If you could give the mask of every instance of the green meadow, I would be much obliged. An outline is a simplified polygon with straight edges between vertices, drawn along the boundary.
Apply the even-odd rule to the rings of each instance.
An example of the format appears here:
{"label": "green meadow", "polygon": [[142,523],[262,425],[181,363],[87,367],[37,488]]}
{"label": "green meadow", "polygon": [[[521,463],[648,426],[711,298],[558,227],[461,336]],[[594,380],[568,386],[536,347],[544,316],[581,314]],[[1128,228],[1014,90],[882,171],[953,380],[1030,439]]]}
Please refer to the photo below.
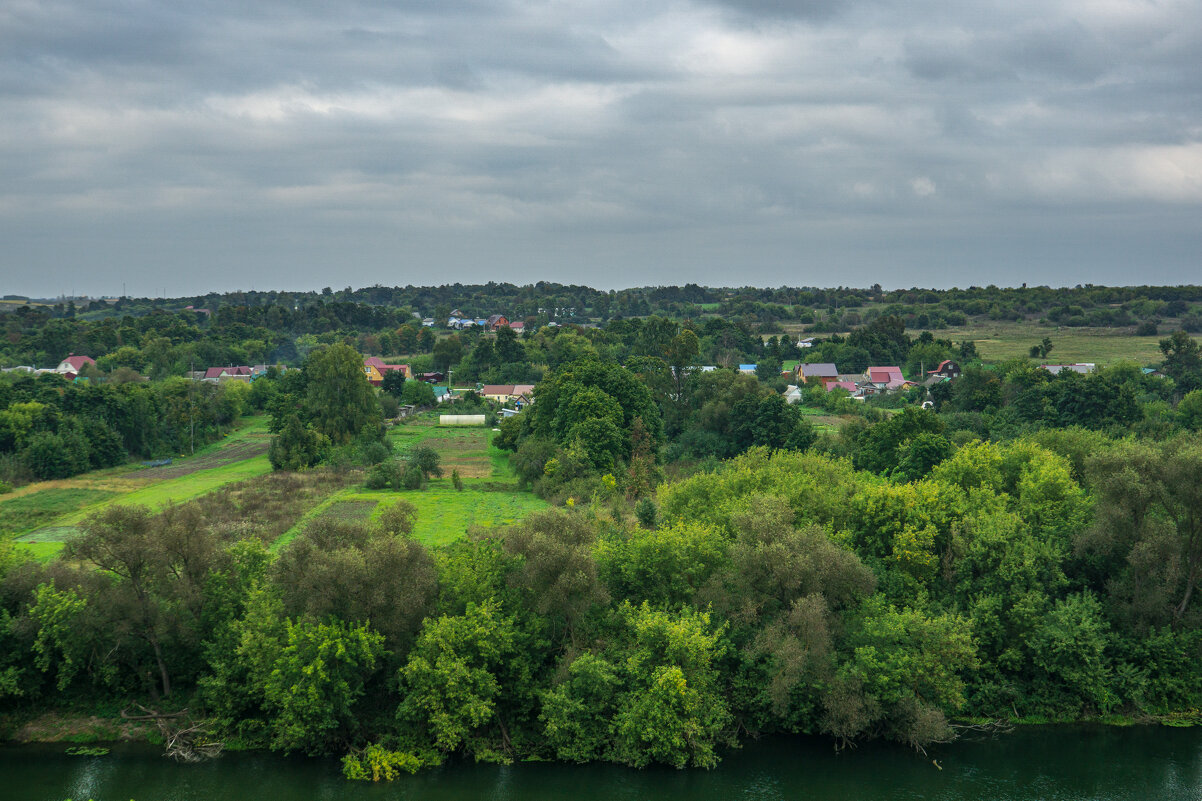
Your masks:
{"label": "green meadow", "polygon": [[1091,363],[1107,366],[1124,361],[1144,366],[1158,362],[1164,357],[1159,348],[1160,340],[1169,336],[1137,336],[1115,329],[1072,328],[1034,323],[999,322],[983,321],[964,328],[941,330],[933,333],[940,338],[947,338],[957,342],[968,340],[973,341],[982,360],[988,363],[1029,356],[1031,346],[1039,344],[1045,336],[1050,339],[1054,346],[1045,363]]}
{"label": "green meadow", "polygon": [[[322,517],[351,520],[369,516],[374,519],[388,506],[400,500],[410,503],[418,510],[414,536],[426,546],[443,545],[461,537],[472,527],[490,528],[514,523],[531,512],[546,508],[548,504],[530,492],[521,490],[508,464],[508,454],[492,445],[493,432],[490,428],[439,427],[436,413],[428,413],[391,429],[389,437],[399,455],[420,444],[433,448],[440,456],[443,477],[431,479],[421,490],[368,490],[360,486],[351,487],[334,494],[308,512],[301,521],[276,541],[273,547],[276,551],[293,538],[309,521]],[[464,489],[456,491],[451,478],[452,470],[459,470]],[[371,506],[365,516],[365,505]]]}
{"label": "green meadow", "polygon": [[82,488],[57,488],[51,487],[0,502],[0,535],[21,535],[35,530],[59,518],[91,505],[100,503],[116,495],[113,491]]}
{"label": "green meadow", "polygon": [[0,536],[13,537],[18,546],[40,558],[47,558],[57,552],[78,531],[77,526],[88,517],[113,504],[135,504],[157,509],[194,499],[226,485],[269,473],[271,469],[266,453],[268,438],[265,418],[247,418],[233,433],[201,449],[193,456],[175,458],[170,466],[148,468],[132,465],[92,472],[66,479],[41,482],[24,487],[7,497],[0,497]]}
{"label": "green meadow", "polygon": [[[1127,329],[1068,327],[1029,321],[992,321],[979,318],[961,327],[937,329],[930,331],[935,337],[959,343],[966,341],[974,342],[981,360],[986,363],[996,363],[1015,358],[1028,357],[1031,346],[1040,344],[1045,336],[1052,341],[1053,348],[1046,363],[1094,363],[1101,366],[1108,366],[1120,362],[1133,362],[1141,366],[1159,363],[1163,356],[1159,349],[1159,341],[1168,337],[1168,332],[1153,336],[1135,336]],[[798,334],[801,326],[784,325],[785,333],[791,336]],[[917,337],[922,330],[907,330],[910,337]],[[786,361],[783,368],[788,369],[795,365],[796,361]],[[830,334],[816,334],[824,338]]]}

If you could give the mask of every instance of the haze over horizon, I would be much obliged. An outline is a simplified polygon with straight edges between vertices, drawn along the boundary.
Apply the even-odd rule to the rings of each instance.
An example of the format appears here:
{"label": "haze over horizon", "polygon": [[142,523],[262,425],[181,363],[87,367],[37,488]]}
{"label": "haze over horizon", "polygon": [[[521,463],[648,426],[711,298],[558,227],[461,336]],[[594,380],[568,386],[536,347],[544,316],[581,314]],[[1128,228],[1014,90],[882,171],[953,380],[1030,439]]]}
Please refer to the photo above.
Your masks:
{"label": "haze over horizon", "polygon": [[281,3],[0,0],[0,292],[33,295],[193,295],[211,291],[545,280],[607,289],[658,284],[931,287],[982,285],[1176,284],[1202,281],[1202,6],[1188,0],[1065,0],[1038,2],[683,0],[654,6],[631,2],[549,2]]}

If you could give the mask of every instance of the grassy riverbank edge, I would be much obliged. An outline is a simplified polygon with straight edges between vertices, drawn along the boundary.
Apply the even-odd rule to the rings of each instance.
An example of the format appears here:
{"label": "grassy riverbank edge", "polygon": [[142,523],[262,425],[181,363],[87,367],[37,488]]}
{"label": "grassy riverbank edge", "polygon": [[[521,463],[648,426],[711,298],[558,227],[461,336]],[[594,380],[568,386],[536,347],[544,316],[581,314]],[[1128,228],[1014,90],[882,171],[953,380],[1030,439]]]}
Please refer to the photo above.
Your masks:
{"label": "grassy riverbank edge", "polygon": [[[164,740],[153,725],[144,721],[126,721],[112,704],[105,704],[98,707],[32,711],[26,714],[13,712],[0,716],[0,745],[30,743],[76,745],[98,745],[138,742],[160,746]],[[1075,717],[1052,717],[1034,716],[997,720],[971,718],[953,719],[953,725],[967,728],[1001,726],[1019,729],[1066,725],[1094,725],[1118,728],[1145,725],[1157,725],[1172,728],[1189,728],[1202,725],[1202,710],[1192,709],[1161,715],[1130,715],[1116,714]],[[242,741],[237,736],[224,739],[225,750],[254,752],[267,750]]]}

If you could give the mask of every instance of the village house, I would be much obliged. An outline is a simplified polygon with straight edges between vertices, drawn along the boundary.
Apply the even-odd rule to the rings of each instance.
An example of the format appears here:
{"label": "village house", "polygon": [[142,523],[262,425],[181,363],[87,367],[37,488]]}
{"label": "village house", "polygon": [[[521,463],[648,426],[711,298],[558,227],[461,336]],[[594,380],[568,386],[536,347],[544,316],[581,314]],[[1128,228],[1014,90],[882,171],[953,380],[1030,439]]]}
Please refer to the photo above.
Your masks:
{"label": "village house", "polygon": [[212,382],[218,382],[232,380],[238,380],[248,382],[252,379],[252,367],[243,365],[241,366],[209,367],[204,373],[201,380]]}
{"label": "village house", "polygon": [[483,385],[476,391],[483,397],[503,404],[513,402],[527,405],[532,402],[534,385],[524,384],[517,385]]}
{"label": "village house", "polygon": [[374,386],[379,386],[383,381],[384,375],[393,371],[401,371],[402,375],[408,380],[411,376],[409,365],[389,365],[384,363],[383,360],[377,357],[368,357],[363,360],[364,366],[364,372],[369,382]]}
{"label": "village house", "polygon": [[865,375],[866,382],[879,390],[893,390],[901,388],[908,383],[903,377],[901,369],[895,366],[880,366],[878,367],[869,367]]}
{"label": "village house", "polygon": [[515,385],[513,394],[511,400],[519,410],[534,402],[534,385]]}
{"label": "village house", "polygon": [[87,356],[82,356],[71,353],[68,357],[64,358],[53,371],[69,379],[74,379],[86,365],[96,365],[95,360]]}
{"label": "village house", "polygon": [[1049,365],[1049,364],[1040,365],[1040,369],[1046,370],[1053,375],[1057,375],[1062,371],[1066,370],[1082,374],[1088,374],[1096,368],[1096,363],[1076,363],[1072,364]]}
{"label": "village house", "polygon": [[488,317],[485,322],[485,329],[489,331],[496,331],[497,328],[501,326],[510,326],[509,320],[503,315],[499,314],[495,314]]}
{"label": "village house", "polygon": [[838,372],[834,363],[799,363],[794,370],[799,385],[811,380],[819,381],[825,384],[838,379]]}
{"label": "village house", "polygon": [[514,390],[514,385],[483,385],[476,391],[484,398],[498,402],[503,403],[508,401]]}
{"label": "village house", "polygon": [[957,362],[950,360],[943,360],[935,369],[926,371],[928,376],[937,376],[947,379],[953,379],[958,378],[961,374],[961,369]]}

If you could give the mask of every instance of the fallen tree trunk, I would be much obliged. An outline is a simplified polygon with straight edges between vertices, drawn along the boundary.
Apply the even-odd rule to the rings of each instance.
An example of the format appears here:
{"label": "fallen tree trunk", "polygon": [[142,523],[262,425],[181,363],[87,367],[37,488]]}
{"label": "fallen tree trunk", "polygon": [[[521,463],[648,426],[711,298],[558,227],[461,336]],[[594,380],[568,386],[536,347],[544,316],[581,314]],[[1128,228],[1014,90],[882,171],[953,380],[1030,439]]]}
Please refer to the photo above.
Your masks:
{"label": "fallen tree trunk", "polygon": [[175,760],[192,763],[214,758],[220,755],[223,748],[223,742],[213,740],[205,721],[193,722],[187,709],[172,713],[161,713],[138,704],[137,708],[144,714],[134,715],[125,710],[120,712],[122,719],[134,721],[154,721],[164,739],[165,755]]}

